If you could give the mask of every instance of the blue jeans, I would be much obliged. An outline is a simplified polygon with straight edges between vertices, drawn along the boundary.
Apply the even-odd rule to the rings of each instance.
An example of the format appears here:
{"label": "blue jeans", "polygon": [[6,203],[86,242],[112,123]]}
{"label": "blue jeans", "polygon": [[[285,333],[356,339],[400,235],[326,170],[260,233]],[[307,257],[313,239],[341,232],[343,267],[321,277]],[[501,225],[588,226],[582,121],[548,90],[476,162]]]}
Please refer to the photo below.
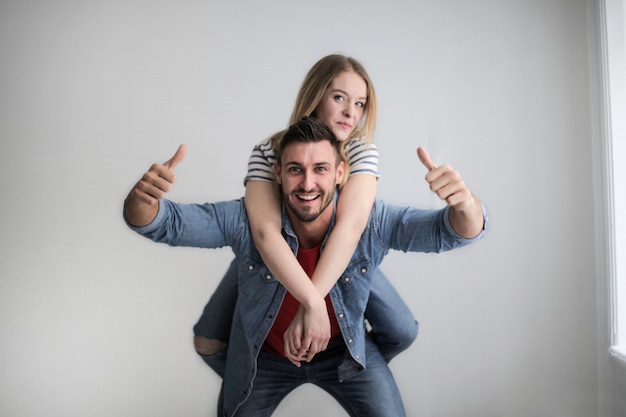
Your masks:
{"label": "blue jeans", "polygon": [[[338,379],[337,368],[347,354],[343,342],[337,343],[315,357],[311,363],[303,363],[300,369],[287,360],[262,350],[257,360],[258,368],[253,387],[248,398],[239,408],[236,413],[236,417],[269,417],[288,394],[302,384],[311,383],[330,393],[351,417],[401,417],[406,415],[398,388],[385,360],[369,335],[366,340],[367,367],[365,372],[341,382]],[[221,403],[222,393],[218,405],[218,416],[223,415]]]}
{"label": "blue jeans", "polygon": [[[408,306],[383,273],[377,268],[373,272],[369,298],[365,315],[372,329],[370,332],[383,357],[388,364],[394,357],[409,347],[417,337],[418,331],[418,324]],[[226,342],[230,339],[230,331],[233,313],[236,305],[238,280],[237,262],[235,258],[231,264],[227,272],[204,308],[201,316],[194,327],[194,335]],[[224,352],[209,357],[201,355],[208,365],[223,378],[225,356]]]}
{"label": "blue jeans", "polygon": [[408,348],[416,340],[418,333],[418,323],[414,317],[412,312],[400,295],[380,269],[376,268],[373,273],[368,302],[365,315],[372,329],[370,332],[384,359],[388,363],[397,355]]}

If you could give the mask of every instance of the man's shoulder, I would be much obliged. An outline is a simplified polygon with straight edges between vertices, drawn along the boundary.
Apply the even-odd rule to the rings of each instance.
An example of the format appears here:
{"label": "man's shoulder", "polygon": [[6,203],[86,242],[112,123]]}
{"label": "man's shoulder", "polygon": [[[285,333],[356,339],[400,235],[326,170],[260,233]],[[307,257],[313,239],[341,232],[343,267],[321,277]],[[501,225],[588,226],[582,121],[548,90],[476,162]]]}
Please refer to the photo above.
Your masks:
{"label": "man's shoulder", "polygon": [[206,205],[210,210],[214,212],[212,216],[217,223],[217,225],[225,231],[230,230],[233,238],[240,238],[245,237],[245,233],[249,233],[249,224],[243,196],[240,199],[228,200],[212,203]]}
{"label": "man's shoulder", "polygon": [[412,220],[414,216],[410,213],[422,212],[423,210],[410,206],[391,203],[381,199],[376,199],[372,207],[365,232],[377,234],[379,238],[383,238],[382,234],[387,232],[397,226],[399,222],[403,222],[408,220]]}
{"label": "man's shoulder", "polygon": [[247,214],[245,208],[244,196],[239,198],[231,200],[227,200],[211,203],[210,205],[214,206],[218,210],[223,211],[227,216],[227,218],[231,218],[244,217],[247,219]]}
{"label": "man's shoulder", "polygon": [[220,205],[220,210],[225,219],[233,225],[237,231],[237,238],[246,238],[252,235],[249,224],[249,220],[246,209],[244,196],[238,199],[216,203]]}
{"label": "man's shoulder", "polygon": [[389,203],[384,200],[380,199],[376,199],[373,204],[370,213],[370,221],[375,220],[380,221],[384,219],[383,214],[387,211],[393,209],[398,209],[401,207],[395,204]]}
{"label": "man's shoulder", "polygon": [[231,216],[238,221],[248,224],[248,217],[245,205],[245,200],[243,196],[241,198],[229,201],[225,206],[226,210],[226,214]]}

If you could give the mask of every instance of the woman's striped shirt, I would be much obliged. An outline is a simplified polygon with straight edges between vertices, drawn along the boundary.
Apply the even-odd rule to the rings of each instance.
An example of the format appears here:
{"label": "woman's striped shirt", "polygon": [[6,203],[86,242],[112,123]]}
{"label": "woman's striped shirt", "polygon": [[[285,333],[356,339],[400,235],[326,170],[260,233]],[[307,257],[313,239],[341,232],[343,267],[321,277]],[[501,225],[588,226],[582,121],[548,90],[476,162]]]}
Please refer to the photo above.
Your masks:
{"label": "woman's striped shirt", "polygon": [[[378,151],[375,144],[366,142],[363,138],[358,138],[350,141],[346,150],[346,154],[350,167],[350,175],[365,174],[373,175],[379,179],[378,162]],[[244,181],[244,185],[248,180],[274,181],[274,163],[276,160],[275,154],[269,140],[265,140],[254,147],[249,159],[248,166],[248,172]]]}

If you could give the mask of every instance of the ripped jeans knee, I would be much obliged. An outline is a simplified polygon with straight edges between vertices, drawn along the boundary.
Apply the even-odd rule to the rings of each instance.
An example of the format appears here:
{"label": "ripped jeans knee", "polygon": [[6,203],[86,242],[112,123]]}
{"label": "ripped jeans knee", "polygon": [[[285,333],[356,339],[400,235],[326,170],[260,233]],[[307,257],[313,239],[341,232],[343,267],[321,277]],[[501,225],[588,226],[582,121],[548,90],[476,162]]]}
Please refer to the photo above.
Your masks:
{"label": "ripped jeans knee", "polygon": [[194,346],[197,353],[202,356],[209,357],[213,356],[221,352],[227,347],[226,343],[216,339],[209,339],[205,337],[199,336],[194,336]]}

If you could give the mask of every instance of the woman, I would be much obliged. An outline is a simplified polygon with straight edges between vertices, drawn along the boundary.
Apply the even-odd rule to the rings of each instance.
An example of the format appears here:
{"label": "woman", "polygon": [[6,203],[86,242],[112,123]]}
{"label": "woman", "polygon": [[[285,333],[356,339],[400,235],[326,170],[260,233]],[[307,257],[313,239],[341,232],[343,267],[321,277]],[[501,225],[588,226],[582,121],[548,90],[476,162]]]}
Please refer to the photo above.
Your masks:
{"label": "woman", "polygon": [[[362,65],[355,59],[341,55],[330,55],[321,59],[310,69],[299,91],[289,125],[306,116],[313,116],[327,124],[342,143],[342,149],[350,169],[350,174],[343,186],[338,200],[335,227],[328,239],[313,274],[310,278],[303,270],[281,234],[281,205],[273,181],[274,146],[284,132],[279,132],[255,147],[249,160],[246,187],[245,202],[255,243],[264,262],[277,279],[300,304],[300,309],[284,336],[285,356],[298,366],[301,360],[310,361],[315,354],[325,349],[330,338],[330,324],[324,298],[347,267],[367,222],[375,197],[378,174],[378,152],[372,140],[377,114],[376,97],[372,82]],[[384,357],[388,361],[411,344],[417,335],[417,324],[408,308],[383,274],[379,270],[377,276],[373,281],[366,314],[376,341]],[[230,324],[237,296],[237,271],[233,263],[207,305],[200,319],[194,328],[196,350],[220,375],[223,370],[220,359],[229,336]]]}

